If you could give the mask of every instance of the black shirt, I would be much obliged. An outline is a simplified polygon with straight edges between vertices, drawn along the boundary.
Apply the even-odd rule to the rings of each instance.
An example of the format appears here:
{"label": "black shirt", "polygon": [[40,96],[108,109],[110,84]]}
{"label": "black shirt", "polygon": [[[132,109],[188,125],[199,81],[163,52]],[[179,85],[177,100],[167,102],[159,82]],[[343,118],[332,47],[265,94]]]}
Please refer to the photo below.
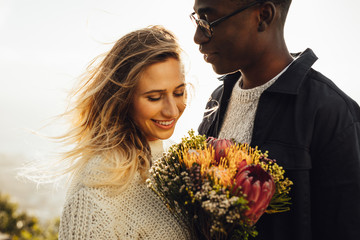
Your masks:
{"label": "black shirt", "polygon": [[[292,204],[290,212],[271,214],[264,214],[256,225],[259,232],[257,239],[266,240],[309,240],[313,239],[342,240],[360,240],[360,109],[357,103],[340,90],[333,82],[310,67],[318,59],[312,51],[308,49],[302,53],[296,59],[274,84],[264,91],[260,98],[255,117],[251,146],[258,146],[263,152],[268,149],[270,158],[277,160],[278,164],[284,167],[287,177],[294,182],[290,195]],[[207,105],[208,110],[220,102],[220,107],[211,115],[204,117],[203,121],[199,127],[199,133],[209,136],[218,137],[233,87],[240,76],[238,72],[221,77],[223,84],[214,91]]]}

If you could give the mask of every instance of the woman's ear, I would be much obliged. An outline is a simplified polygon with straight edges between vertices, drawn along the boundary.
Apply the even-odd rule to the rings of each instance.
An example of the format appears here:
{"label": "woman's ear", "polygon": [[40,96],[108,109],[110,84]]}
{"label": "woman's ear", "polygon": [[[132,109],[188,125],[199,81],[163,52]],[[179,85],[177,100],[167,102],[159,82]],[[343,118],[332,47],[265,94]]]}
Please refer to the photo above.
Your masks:
{"label": "woman's ear", "polygon": [[260,12],[258,26],[258,31],[261,32],[265,31],[268,26],[273,22],[276,12],[277,11],[275,6],[273,2],[268,1],[268,2],[263,3],[261,7],[260,8]]}

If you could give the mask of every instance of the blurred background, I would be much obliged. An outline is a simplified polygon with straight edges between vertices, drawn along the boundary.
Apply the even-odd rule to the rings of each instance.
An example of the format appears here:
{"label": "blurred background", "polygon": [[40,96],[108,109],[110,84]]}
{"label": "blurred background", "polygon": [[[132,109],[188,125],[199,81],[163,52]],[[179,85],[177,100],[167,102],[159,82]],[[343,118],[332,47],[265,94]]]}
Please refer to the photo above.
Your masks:
{"label": "blurred background", "polygon": [[[60,122],[55,122],[53,117],[63,112],[67,106],[67,95],[80,74],[84,72],[87,65],[94,57],[110,49],[115,41],[127,32],[150,25],[160,24],[165,26],[176,34],[186,54],[187,80],[194,85],[195,93],[191,102],[177,126],[173,139],[176,142],[192,128],[196,130],[201,121],[203,109],[212,90],[218,85],[217,76],[203,59],[192,39],[195,28],[189,17],[192,11],[193,1],[171,0],[127,0],[0,0],[0,193],[11,195],[12,201],[17,202],[20,209],[44,221],[60,215],[64,197],[66,185],[61,183],[57,188],[52,185],[38,186],[34,183],[21,181],[15,177],[19,167],[30,161],[40,161],[46,164],[52,164],[55,154],[60,148],[57,144],[32,132],[53,136],[64,132],[64,125]],[[293,0],[289,13],[285,29],[285,35],[289,50],[293,52],[299,52],[311,47],[319,59],[313,67],[331,79],[347,94],[360,104],[360,85],[357,70],[359,64],[360,46],[359,16],[360,2],[351,0]]]}

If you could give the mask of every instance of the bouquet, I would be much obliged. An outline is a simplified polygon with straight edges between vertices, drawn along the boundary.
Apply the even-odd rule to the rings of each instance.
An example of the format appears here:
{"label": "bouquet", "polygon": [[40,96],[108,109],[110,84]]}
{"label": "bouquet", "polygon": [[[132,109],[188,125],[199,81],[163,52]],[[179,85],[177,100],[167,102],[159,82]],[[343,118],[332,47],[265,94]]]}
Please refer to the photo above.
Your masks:
{"label": "bouquet", "polygon": [[284,170],[275,161],[268,158],[267,152],[263,153],[256,148],[252,148],[246,144],[240,144],[231,140],[211,138],[200,135],[195,135],[194,131],[190,131],[189,136],[182,139],[181,143],[171,146],[169,151],[153,164],[150,170],[151,177],[148,181],[148,186],[156,192],[172,212],[188,223],[190,228],[198,239],[247,239],[251,236],[257,236],[255,224],[263,213],[275,213],[289,210],[290,199],[288,195],[292,184],[289,179],[284,177]]}

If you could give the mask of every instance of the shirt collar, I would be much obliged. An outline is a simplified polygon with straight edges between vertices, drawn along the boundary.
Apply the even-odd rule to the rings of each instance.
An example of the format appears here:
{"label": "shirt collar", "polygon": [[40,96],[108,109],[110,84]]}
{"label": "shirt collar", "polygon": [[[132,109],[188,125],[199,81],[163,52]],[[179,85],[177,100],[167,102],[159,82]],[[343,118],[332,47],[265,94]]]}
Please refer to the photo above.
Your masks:
{"label": "shirt collar", "polygon": [[294,94],[294,95],[298,94],[300,88],[305,77],[312,66],[318,58],[317,57],[312,50],[308,48],[303,53],[292,54],[296,58],[288,68],[279,78],[274,84],[267,89],[267,91],[272,92],[282,93],[289,94]]}

